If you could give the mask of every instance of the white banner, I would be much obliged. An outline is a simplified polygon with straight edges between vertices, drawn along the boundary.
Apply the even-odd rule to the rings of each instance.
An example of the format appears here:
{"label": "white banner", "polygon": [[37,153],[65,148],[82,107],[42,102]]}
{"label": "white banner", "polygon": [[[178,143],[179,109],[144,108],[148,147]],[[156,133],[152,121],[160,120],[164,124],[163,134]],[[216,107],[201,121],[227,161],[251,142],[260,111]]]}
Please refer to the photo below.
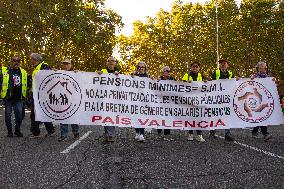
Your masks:
{"label": "white banner", "polygon": [[127,75],[104,74],[100,75],[88,72],[40,71],[35,75],[34,98],[36,114],[36,120],[43,122],[53,122],[69,124],[94,125],[125,127],[155,128],[166,129],[195,130],[205,130],[250,127],[272,125],[279,125],[284,123],[283,113],[281,111],[280,103],[276,85],[272,78],[258,79],[222,80],[205,82],[195,82],[189,83],[177,81],[162,80],[158,81],[147,78],[135,77],[133,78]]}

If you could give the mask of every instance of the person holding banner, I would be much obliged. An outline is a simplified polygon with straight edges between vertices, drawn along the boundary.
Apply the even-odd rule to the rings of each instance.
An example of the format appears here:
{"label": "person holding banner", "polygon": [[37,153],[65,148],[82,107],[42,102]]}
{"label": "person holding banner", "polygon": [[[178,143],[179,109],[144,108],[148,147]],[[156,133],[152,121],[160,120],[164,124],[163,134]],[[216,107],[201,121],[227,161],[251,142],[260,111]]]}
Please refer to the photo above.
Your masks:
{"label": "person holding banner", "polygon": [[24,137],[20,129],[23,118],[24,99],[27,95],[27,84],[28,76],[26,71],[20,67],[21,60],[18,56],[12,57],[12,59],[9,67],[2,67],[2,73],[0,76],[0,81],[2,85],[1,92],[1,97],[4,101],[5,109],[5,121],[8,132],[7,137],[13,137],[12,125],[11,120],[12,111],[14,108],[15,120],[15,130],[14,134],[18,137]]}
{"label": "person holding banner", "polygon": [[[61,135],[59,139],[57,140],[60,142],[65,141],[67,140],[68,132],[69,132],[68,129],[69,125],[67,124],[60,124],[60,133]],[[66,59],[62,62],[63,64],[63,70],[66,71],[73,71],[73,66],[70,59]],[[71,124],[72,132],[74,136],[74,138],[78,138],[79,136],[79,125],[75,124]]]}
{"label": "person holding banner", "polygon": [[[199,73],[201,66],[200,62],[196,61],[195,60],[192,64],[191,62],[190,69],[191,67],[189,74],[187,73],[183,76],[182,80],[185,81],[189,82],[196,81],[205,81],[205,82],[207,81],[203,79],[205,78]],[[200,130],[196,130],[197,135],[196,140],[199,142],[205,142],[205,140],[202,135],[202,131]],[[188,140],[191,141],[195,140],[194,139],[193,134],[193,130],[189,130]]]}
{"label": "person holding banner", "polygon": [[[119,74],[118,68],[116,66],[116,61],[114,57],[110,56],[107,60],[106,69],[102,69],[101,71],[98,71],[98,74],[101,75],[102,73],[105,74],[111,73],[117,75]],[[115,126],[104,126],[105,136],[105,140],[108,142],[114,142],[114,137],[113,137],[115,133]]]}
{"label": "person holding banner", "polygon": [[[135,71],[132,75],[132,77],[136,76],[141,77],[149,77],[148,73],[147,72],[147,66],[145,62],[141,61],[136,65],[136,69]],[[145,136],[144,138],[145,132],[145,128],[135,128],[136,133],[135,138],[138,142],[144,142],[145,140]]]}
{"label": "person holding banner", "polygon": [[[159,80],[175,80],[175,78],[174,77],[170,75],[171,70],[170,69],[168,66],[164,66],[166,67],[163,67],[162,72],[162,77],[161,75]],[[164,140],[168,141],[175,140],[169,137],[170,133],[170,129],[164,129]],[[158,134],[160,135],[162,133],[162,129],[157,129]]]}
{"label": "person holding banner", "polygon": [[[33,83],[35,74],[39,71],[42,70],[51,70],[51,67],[46,63],[42,61],[42,57],[40,54],[36,53],[32,53],[30,56],[30,61],[32,66],[33,65],[35,68],[32,73],[32,77],[30,80],[32,88]],[[31,126],[30,130],[32,134],[32,137],[39,137],[40,135],[40,130],[39,126],[41,122],[37,121],[35,121],[35,112],[33,95],[33,91],[31,89],[30,94],[30,100],[31,116],[30,114],[31,122]],[[53,136],[53,135],[55,132],[55,128],[54,128],[52,123],[50,122],[44,122],[45,127],[47,131],[46,137],[47,136]]]}
{"label": "person holding banner", "polygon": [[[255,78],[263,78],[270,77],[268,73],[267,66],[266,62],[262,61],[261,61],[257,63],[256,67],[257,73],[251,76],[252,81]],[[268,133],[267,128],[267,126],[256,126],[258,127],[254,127],[252,131],[252,137],[254,138],[258,138],[258,131],[260,127],[262,133],[264,137],[264,140],[267,141],[271,138],[272,138],[272,135]]]}
{"label": "person holding banner", "polygon": [[[228,70],[229,66],[229,65],[228,61],[224,59],[221,59],[218,61],[220,68],[215,71],[212,75],[212,80],[227,79],[231,79],[235,77],[232,71]],[[230,131],[230,129],[225,129],[225,140],[228,141],[233,141],[235,140]],[[216,130],[211,130],[210,132],[210,136],[215,137],[216,137]],[[238,80],[237,76],[236,79]]]}

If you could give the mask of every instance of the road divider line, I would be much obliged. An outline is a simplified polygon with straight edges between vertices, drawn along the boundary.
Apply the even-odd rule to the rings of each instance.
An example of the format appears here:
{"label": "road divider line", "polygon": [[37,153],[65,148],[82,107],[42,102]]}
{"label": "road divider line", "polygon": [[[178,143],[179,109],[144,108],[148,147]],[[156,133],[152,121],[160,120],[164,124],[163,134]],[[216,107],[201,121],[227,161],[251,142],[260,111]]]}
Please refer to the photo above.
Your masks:
{"label": "road divider line", "polygon": [[92,132],[93,131],[89,131],[86,133],[76,141],[66,148],[64,151],[60,152],[62,154],[67,154],[68,153],[73,149],[83,140],[89,136]]}
{"label": "road divider line", "polygon": [[[256,147],[250,146],[246,144],[235,141],[232,143],[239,145],[250,149],[255,151],[260,152],[266,155],[273,157],[278,158],[282,160],[284,160],[284,157],[280,156],[281,155],[274,154],[270,152],[263,150],[260,149]],[[217,135],[215,135],[219,138],[224,139],[224,137]]]}

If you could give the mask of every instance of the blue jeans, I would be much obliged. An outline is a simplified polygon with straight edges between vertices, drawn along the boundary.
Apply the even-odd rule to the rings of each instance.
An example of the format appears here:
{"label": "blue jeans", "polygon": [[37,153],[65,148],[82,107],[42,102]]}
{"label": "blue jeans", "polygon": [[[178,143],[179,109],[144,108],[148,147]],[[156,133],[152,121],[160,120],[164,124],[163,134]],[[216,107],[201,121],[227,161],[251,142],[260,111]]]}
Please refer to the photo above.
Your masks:
{"label": "blue jeans", "polygon": [[113,136],[115,131],[115,127],[113,126],[104,126],[105,136]]}
{"label": "blue jeans", "polygon": [[14,110],[15,120],[15,130],[20,130],[20,128],[23,118],[23,101],[21,100],[14,102],[7,100],[5,100],[5,121],[8,132],[12,132],[12,124],[11,122],[12,110]]}
{"label": "blue jeans", "polygon": [[[62,137],[67,137],[68,135],[69,129],[68,131],[69,124],[60,124],[60,132]],[[74,134],[79,133],[79,125],[75,124],[71,124],[72,131]]]}

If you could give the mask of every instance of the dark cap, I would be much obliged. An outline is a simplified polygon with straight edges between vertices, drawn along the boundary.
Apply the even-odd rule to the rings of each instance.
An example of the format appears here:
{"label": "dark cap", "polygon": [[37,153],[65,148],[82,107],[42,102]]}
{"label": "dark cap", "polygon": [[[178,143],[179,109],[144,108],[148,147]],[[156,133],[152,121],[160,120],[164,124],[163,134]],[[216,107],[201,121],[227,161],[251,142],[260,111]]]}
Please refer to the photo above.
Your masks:
{"label": "dark cap", "polygon": [[195,65],[199,66],[200,68],[201,66],[200,62],[196,61],[192,62],[190,65],[191,67]]}
{"label": "dark cap", "polygon": [[223,63],[227,63],[229,62],[225,59],[221,59],[217,62],[221,64]]}

